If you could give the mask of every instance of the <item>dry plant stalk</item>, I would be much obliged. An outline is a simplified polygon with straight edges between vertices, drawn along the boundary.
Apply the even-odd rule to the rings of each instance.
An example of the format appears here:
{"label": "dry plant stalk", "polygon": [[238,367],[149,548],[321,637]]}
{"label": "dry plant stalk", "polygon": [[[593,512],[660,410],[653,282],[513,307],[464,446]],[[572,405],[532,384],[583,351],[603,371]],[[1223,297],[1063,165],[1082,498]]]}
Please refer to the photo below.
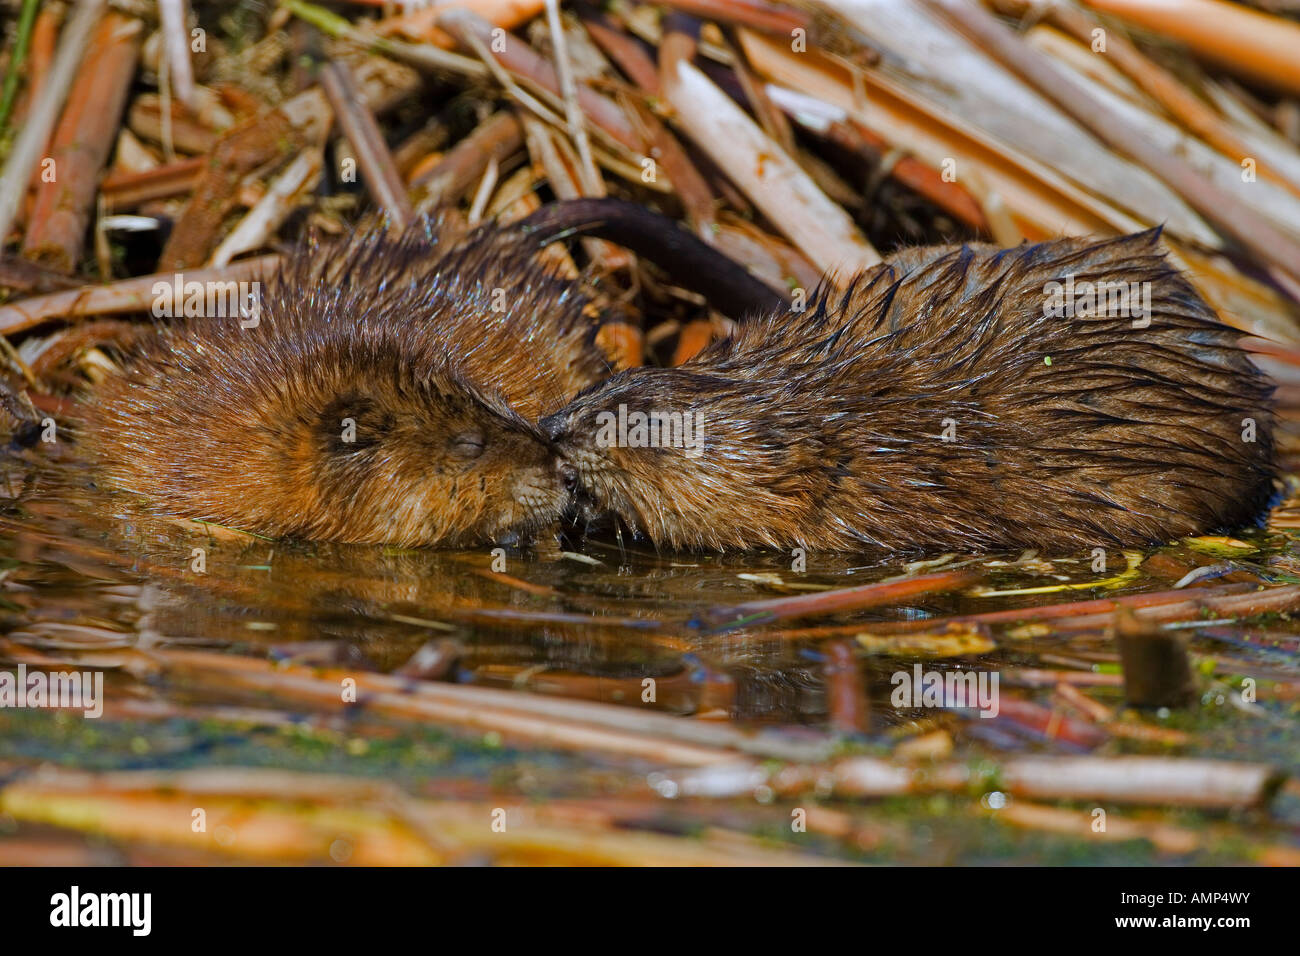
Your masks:
{"label": "dry plant stalk", "polygon": [[[1253,152],[1226,120],[1190,91],[1173,75],[1152,61],[1122,35],[1109,33],[1106,40],[1106,58],[1192,132],[1239,163]],[[1089,43],[1100,23],[1072,5],[1056,4],[1046,10],[1050,19],[1080,42]],[[997,0],[998,10],[1024,15],[1033,9],[1032,0]],[[1269,178],[1294,192],[1300,192],[1300,185],[1278,175],[1266,164],[1260,167],[1260,175]]]}
{"label": "dry plant stalk", "polygon": [[1017,800],[990,814],[1000,822],[1013,826],[1077,837],[1084,837],[1105,842],[1119,842],[1140,839],[1148,841],[1160,852],[1179,855],[1194,852],[1203,844],[1202,837],[1195,831],[1173,825],[1124,819],[1111,812],[1107,815],[1105,828],[1099,831],[1094,828],[1096,820],[1090,811],[1058,808]]}
{"label": "dry plant stalk", "polygon": [[226,236],[213,253],[208,263],[210,267],[223,267],[239,255],[270,244],[282,223],[294,209],[304,194],[312,189],[318,181],[324,165],[324,153],[320,146],[312,146],[300,153],[272,183],[262,198]]}
{"label": "dry plant stalk", "polygon": [[98,178],[112,146],[136,66],[143,35],[142,22],[110,11],[100,22],[90,42],[90,54],[80,68],[52,142],[50,156],[54,178],[48,184],[42,176],[22,247],[24,256],[70,275],[79,260],[98,189]]}
{"label": "dry plant stalk", "polygon": [[860,271],[880,262],[881,258],[842,208],[827,198],[805,172],[773,142],[700,71],[684,59],[668,65],[660,77],[666,97],[673,107],[676,124],[736,183],[750,200],[824,273],[836,275],[841,284]]}
{"label": "dry plant stalk", "polygon": [[55,59],[32,106],[0,176],[0,244],[7,239],[28,185],[37,169],[38,162],[58,119],[59,113],[76,76],[92,34],[107,5],[107,0],[82,0],[64,31]]}
{"label": "dry plant stalk", "polygon": [[424,211],[438,204],[449,204],[457,201],[479,182],[489,163],[496,162],[500,170],[507,159],[524,148],[523,129],[517,118],[508,110],[501,110],[484,121],[468,136],[446,153],[434,167],[415,176],[410,183],[412,193],[416,198],[416,211]]}
{"label": "dry plant stalk", "polygon": [[184,0],[158,0],[158,4],[165,47],[170,81],[176,97],[187,109],[194,110],[197,104],[192,64],[190,58],[190,48],[187,18],[188,3]]}
{"label": "dry plant stalk", "polygon": [[[1119,803],[1244,810],[1268,805],[1286,777],[1271,765],[1220,760],[1138,756],[1096,757],[1023,756],[1005,758],[989,770],[989,783],[1017,797],[1071,801],[1088,800]],[[690,768],[661,775],[683,796],[705,796],[725,799],[747,794],[764,784],[783,796],[800,794],[815,786],[838,798],[864,799],[942,792],[969,792],[974,782],[969,765],[955,761],[918,766],[870,756],[852,756],[821,766],[791,764],[770,770],[751,764]]]}
{"label": "dry plant stalk", "polygon": [[1300,58],[1295,54],[1300,48],[1300,24],[1221,0],[1180,0],[1175,5],[1163,0],[1082,0],[1087,6],[1148,29],[1157,34],[1178,40],[1222,67],[1260,84],[1295,94],[1300,92]]}
{"label": "dry plant stalk", "polygon": [[[808,865],[825,862],[790,850],[773,849],[734,833],[726,840],[710,835],[685,837],[615,826],[609,814],[579,807],[567,812],[563,803],[537,806],[507,802],[510,825],[499,831],[488,825],[501,799],[479,802],[418,800],[391,786],[368,787],[338,776],[223,767],[221,773],[182,771],[167,774],[119,772],[90,775],[62,771],[21,777],[0,789],[0,808],[19,820],[65,827],[118,840],[189,848],[218,856],[258,862],[328,863],[340,834],[347,834],[348,864],[370,866],[422,866],[457,863],[485,855],[502,864],[563,863],[592,866]],[[191,824],[196,803],[205,807],[207,827],[197,832]]]}
{"label": "dry plant stalk", "polygon": [[1010,69],[1121,154],[1129,156],[1159,176],[1210,222],[1277,272],[1288,276],[1300,287],[1300,240],[1274,227],[1272,223],[1233,200],[1231,196],[1181,157],[1158,149],[1125,118],[1103,109],[1090,89],[1046,57],[1031,48],[982,9],[965,0],[923,0],[928,5],[941,12]]}
{"label": "dry plant stalk", "polygon": [[191,191],[203,171],[204,161],[202,157],[196,157],[135,172],[114,172],[106,176],[101,184],[100,190],[109,211],[124,211],[153,200],[169,198],[183,195]]}
{"label": "dry plant stalk", "polygon": [[340,127],[357,154],[357,160],[365,177],[365,183],[379,207],[387,212],[395,228],[400,230],[414,220],[415,213],[406,195],[405,187],[374,116],[367,107],[346,65],[335,60],[322,68],[320,79]]}
{"label": "dry plant stalk", "polygon": [[[105,285],[94,285],[25,299],[0,307],[0,334],[6,335],[25,330],[55,318],[65,318],[121,312],[148,312],[154,300],[153,286],[159,282],[171,283],[175,277],[172,273],[159,273],[121,280]],[[275,272],[281,260],[280,255],[266,255],[214,269],[189,270],[185,280],[194,282],[264,280]]]}

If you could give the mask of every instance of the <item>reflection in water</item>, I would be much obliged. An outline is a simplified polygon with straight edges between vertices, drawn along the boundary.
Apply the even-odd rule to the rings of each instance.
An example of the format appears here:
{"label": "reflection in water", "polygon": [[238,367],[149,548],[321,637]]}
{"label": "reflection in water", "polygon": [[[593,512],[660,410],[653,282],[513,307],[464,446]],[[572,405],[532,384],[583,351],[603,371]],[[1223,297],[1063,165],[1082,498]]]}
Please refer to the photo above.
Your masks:
{"label": "reflection in water", "polygon": [[[808,642],[791,640],[772,628],[711,634],[694,625],[707,608],[791,592],[764,582],[789,580],[802,590],[860,584],[902,571],[903,562],[865,562],[862,556],[816,556],[808,573],[790,574],[786,555],[660,555],[616,540],[582,542],[580,558],[550,540],[504,554],[505,570],[491,550],[447,552],[267,540],[220,527],[150,516],[122,495],[106,495],[75,471],[42,468],[27,476],[27,487],[0,519],[0,552],[9,567],[7,627],[21,643],[48,651],[107,650],[130,646],[188,646],[262,648],[280,658],[399,671],[429,640],[444,639],[440,675],[448,679],[656,707],[668,712],[814,724],[825,715],[821,654]],[[880,618],[959,611],[961,597],[938,594],[912,608],[882,610]],[[654,701],[643,692],[646,678],[654,679]]]}

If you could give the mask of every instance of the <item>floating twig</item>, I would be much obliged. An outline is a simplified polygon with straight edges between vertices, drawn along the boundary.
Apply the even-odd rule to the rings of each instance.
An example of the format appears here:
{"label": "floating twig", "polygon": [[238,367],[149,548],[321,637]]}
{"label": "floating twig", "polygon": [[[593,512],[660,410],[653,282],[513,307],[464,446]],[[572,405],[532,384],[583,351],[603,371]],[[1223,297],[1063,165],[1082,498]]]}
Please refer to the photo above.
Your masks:
{"label": "floating twig", "polygon": [[1136,707],[1177,707],[1186,705],[1195,695],[1196,689],[1184,635],[1163,631],[1139,621],[1132,611],[1124,610],[1116,613],[1113,629],[1117,646],[1122,660],[1125,697],[1129,704]]}
{"label": "floating twig", "polygon": [[938,573],[810,594],[753,601],[729,607],[713,608],[703,613],[702,621],[711,624],[719,631],[816,614],[827,614],[860,609],[905,600],[919,595],[952,590],[968,585],[979,577],[971,571],[948,571]]}
{"label": "floating twig", "polygon": [[[869,626],[861,624],[840,625],[783,631],[780,636],[787,639],[817,638],[857,632],[867,627],[874,632],[903,633],[934,630],[953,625],[980,624],[988,626],[1033,624],[1046,621],[1059,628],[1072,619],[1087,618],[1089,630],[1099,621],[1104,625],[1116,609],[1126,607],[1137,609],[1168,607],[1177,609],[1176,613],[1182,613],[1190,604],[1188,590],[1179,590],[1126,595],[1118,597],[995,611],[945,617],[900,621],[872,622]],[[1236,595],[1257,590],[1248,584],[1229,584],[1200,590],[1197,599],[1204,602],[1222,596]]]}
{"label": "floating twig", "polygon": [[515,691],[412,680],[386,675],[277,666],[259,659],[207,652],[152,649],[160,663],[176,673],[198,677],[210,673],[223,682],[280,693],[323,706],[343,707],[340,689],[343,678],[356,680],[358,706],[389,715],[499,733],[540,746],[637,756],[667,764],[701,764],[734,761],[744,754],[785,759],[806,759],[812,754],[828,754],[831,741],[814,738],[789,739],[777,734],[744,731],[730,726],[689,721],[623,706],[525,694]]}

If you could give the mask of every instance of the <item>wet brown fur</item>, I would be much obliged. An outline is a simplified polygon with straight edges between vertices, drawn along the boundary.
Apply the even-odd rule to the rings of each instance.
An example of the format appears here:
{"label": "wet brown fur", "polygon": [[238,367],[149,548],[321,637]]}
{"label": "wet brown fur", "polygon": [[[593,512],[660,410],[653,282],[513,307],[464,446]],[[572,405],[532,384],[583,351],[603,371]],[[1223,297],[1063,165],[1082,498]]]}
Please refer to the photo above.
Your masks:
{"label": "wet brown fur", "polygon": [[[258,327],[242,329],[237,318],[184,319],[166,324],[89,396],[80,439],[92,451],[104,482],[146,499],[155,510],[268,535],[407,545],[474,544],[556,520],[567,495],[535,420],[605,373],[581,285],[552,276],[510,230],[481,229],[465,239],[437,220],[425,220],[395,237],[374,226],[332,248],[304,245],[264,294]],[[344,418],[355,421],[355,442],[343,441]]]}
{"label": "wet brown fur", "polygon": [[[1255,521],[1273,491],[1272,387],[1235,344],[1237,337],[1165,259],[1154,231],[1112,240],[1059,240],[1002,251],[986,246],[910,249],[855,279],[845,294],[822,289],[806,312],[784,312],[750,321],[679,369],[637,368],[618,374],[541,423],[581,475],[588,512],[612,512],[660,546],[701,549],[801,546],[820,549],[974,550],[1037,547],[1058,551],[1147,544]],[[624,405],[631,411],[704,413],[704,454],[692,459],[680,448],[597,447],[597,415]],[[1045,284],[1072,274],[1077,281],[1151,282],[1151,325],[1137,329],[1128,316],[1047,317]],[[1247,418],[1255,421],[1255,442],[1243,441]],[[947,421],[955,428],[952,441],[941,440]]]}

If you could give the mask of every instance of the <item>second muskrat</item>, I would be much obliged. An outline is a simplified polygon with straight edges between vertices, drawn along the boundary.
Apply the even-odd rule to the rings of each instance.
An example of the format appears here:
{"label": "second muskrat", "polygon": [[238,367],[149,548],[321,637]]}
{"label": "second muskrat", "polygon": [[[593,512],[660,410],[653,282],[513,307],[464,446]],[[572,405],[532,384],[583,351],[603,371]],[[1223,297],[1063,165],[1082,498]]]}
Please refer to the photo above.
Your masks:
{"label": "second muskrat", "polygon": [[[612,513],[657,545],[691,549],[776,548],[939,550],[1042,548],[1058,550],[1151,544],[1255,521],[1271,496],[1275,471],[1271,385],[1236,345],[1237,336],[1166,259],[1156,230],[1111,240],[1061,239],[1005,250],[983,245],[906,250],[853,280],[841,296],[824,287],[804,311],[778,310],[750,320],[679,368],[631,368],[589,389],[541,425],[581,476],[580,515]],[[1085,284],[1128,291],[1130,309],[1044,308],[1065,289],[1084,291]],[[694,443],[665,441],[642,426],[657,421],[695,424]]]}

